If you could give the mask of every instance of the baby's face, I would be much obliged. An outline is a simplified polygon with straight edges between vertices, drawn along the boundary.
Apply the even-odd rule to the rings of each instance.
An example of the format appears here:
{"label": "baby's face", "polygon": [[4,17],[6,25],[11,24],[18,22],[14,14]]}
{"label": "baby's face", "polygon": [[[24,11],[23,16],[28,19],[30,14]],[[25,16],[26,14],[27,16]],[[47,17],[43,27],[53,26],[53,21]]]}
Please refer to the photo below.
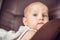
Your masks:
{"label": "baby's face", "polygon": [[24,24],[25,25],[29,26],[30,28],[37,29],[41,28],[45,23],[49,21],[48,14],[48,8],[44,6],[39,6],[33,5],[35,6],[29,7],[30,8],[26,11],[25,15],[26,13],[26,17],[23,18]]}

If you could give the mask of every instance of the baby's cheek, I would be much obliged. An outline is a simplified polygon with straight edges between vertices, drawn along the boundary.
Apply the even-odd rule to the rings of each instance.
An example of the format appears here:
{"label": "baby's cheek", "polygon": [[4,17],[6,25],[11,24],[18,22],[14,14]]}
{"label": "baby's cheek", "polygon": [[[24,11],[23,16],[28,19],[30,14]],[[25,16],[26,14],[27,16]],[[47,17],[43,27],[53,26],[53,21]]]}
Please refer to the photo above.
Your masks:
{"label": "baby's cheek", "polygon": [[34,26],[38,25],[37,24],[36,20],[35,22],[34,20],[32,24],[34,25],[32,26]]}
{"label": "baby's cheek", "polygon": [[48,22],[48,20],[44,20],[44,24]]}
{"label": "baby's cheek", "polygon": [[34,27],[35,25],[36,27],[37,22],[33,20],[30,20],[30,25]]}
{"label": "baby's cheek", "polygon": [[47,18],[48,17],[44,18],[44,23],[46,23],[50,20]]}

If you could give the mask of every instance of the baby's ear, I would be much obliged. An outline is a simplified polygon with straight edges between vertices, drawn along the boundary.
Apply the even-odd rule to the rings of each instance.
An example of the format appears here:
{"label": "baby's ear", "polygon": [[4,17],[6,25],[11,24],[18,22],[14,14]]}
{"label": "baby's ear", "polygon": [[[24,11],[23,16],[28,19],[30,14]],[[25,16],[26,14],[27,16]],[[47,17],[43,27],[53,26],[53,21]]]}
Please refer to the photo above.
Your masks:
{"label": "baby's ear", "polygon": [[27,23],[27,18],[25,17],[23,17],[23,23],[26,27]]}

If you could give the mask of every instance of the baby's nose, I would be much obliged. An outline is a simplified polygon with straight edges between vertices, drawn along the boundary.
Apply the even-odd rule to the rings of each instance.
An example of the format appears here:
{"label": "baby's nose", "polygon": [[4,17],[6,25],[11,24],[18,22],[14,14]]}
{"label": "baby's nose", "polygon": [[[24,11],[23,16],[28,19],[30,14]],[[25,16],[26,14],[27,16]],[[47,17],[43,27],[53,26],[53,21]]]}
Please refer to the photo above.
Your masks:
{"label": "baby's nose", "polygon": [[38,20],[39,23],[44,22],[44,18],[43,17],[39,17]]}
{"label": "baby's nose", "polygon": [[44,20],[43,17],[38,17],[38,21],[39,20],[43,21]]}
{"label": "baby's nose", "polygon": [[40,18],[39,21],[44,21],[44,19],[42,18]]}
{"label": "baby's nose", "polygon": [[38,20],[43,20],[41,21],[45,20],[42,18]]}
{"label": "baby's nose", "polygon": [[44,19],[42,18],[41,18],[37,21],[39,22],[37,23],[44,24]]}

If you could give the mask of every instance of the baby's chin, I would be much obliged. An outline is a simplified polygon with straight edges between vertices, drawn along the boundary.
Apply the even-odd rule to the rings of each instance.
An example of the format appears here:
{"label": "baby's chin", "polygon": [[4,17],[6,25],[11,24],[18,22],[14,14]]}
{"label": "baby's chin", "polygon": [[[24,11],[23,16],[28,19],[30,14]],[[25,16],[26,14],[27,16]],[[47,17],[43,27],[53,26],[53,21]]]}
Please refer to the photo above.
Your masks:
{"label": "baby's chin", "polygon": [[37,26],[37,30],[38,30],[45,24],[40,24],[38,25]]}

